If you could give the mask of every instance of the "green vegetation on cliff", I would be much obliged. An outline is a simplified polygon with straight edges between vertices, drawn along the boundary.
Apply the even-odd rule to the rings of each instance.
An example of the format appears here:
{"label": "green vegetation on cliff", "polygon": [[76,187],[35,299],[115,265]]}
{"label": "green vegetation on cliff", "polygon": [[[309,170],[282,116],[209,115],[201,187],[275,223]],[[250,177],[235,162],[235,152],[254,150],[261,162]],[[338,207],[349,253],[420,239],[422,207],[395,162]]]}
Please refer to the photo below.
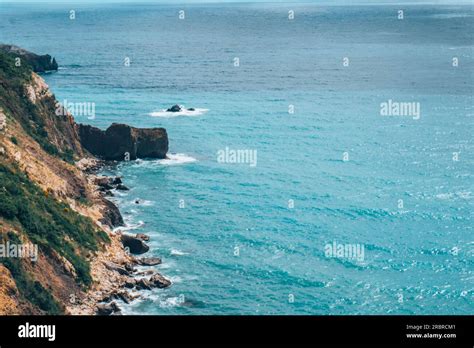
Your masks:
{"label": "green vegetation on cliff", "polygon": [[[50,141],[45,120],[38,107],[27,98],[26,93],[25,86],[32,81],[31,75],[32,71],[29,65],[24,64],[19,66],[16,65],[15,57],[9,54],[0,51],[0,105],[4,110],[7,115],[12,115],[21,125],[26,132],[30,136],[41,145],[43,149],[51,155],[55,155],[69,162],[73,161],[73,154],[71,149],[60,150]],[[54,111],[55,105],[49,105],[50,109]],[[51,103],[54,101],[50,100],[45,102]]]}
{"label": "green vegetation on cliff", "polygon": [[[91,283],[90,269],[87,254],[98,250],[101,243],[109,241],[107,235],[102,230],[97,230],[89,219],[80,215],[73,211],[64,203],[59,202],[44,192],[15,167],[3,164],[0,159],[0,217],[12,222],[16,226],[21,226],[21,230],[28,238],[30,242],[38,245],[39,252],[52,257],[54,252],[62,256],[72,264],[77,275],[76,279],[77,283],[87,287]],[[57,313],[59,307],[52,299],[51,295],[38,282],[34,282],[25,271],[21,259],[0,258],[0,263],[4,264],[11,272],[21,294],[32,303],[51,314]],[[8,234],[7,239],[12,243],[12,235]]]}
{"label": "green vegetation on cliff", "polygon": [[[63,313],[63,308],[46,289],[42,286],[40,282],[33,280],[32,278],[25,269],[20,259],[10,258],[4,258],[2,261],[3,265],[8,268],[12,275],[20,294],[32,304],[41,310],[49,314],[59,314]],[[15,233],[9,232],[6,239],[3,239],[2,243],[6,243],[7,239],[11,243],[21,244],[21,241]]]}
{"label": "green vegetation on cliff", "polygon": [[[58,268],[54,271],[67,277],[72,284],[85,289],[91,285],[91,280],[89,256],[100,249],[102,244],[109,241],[107,234],[101,230],[89,219],[72,210],[67,203],[59,201],[52,195],[42,189],[25,174],[15,162],[4,153],[0,151],[0,221],[5,226],[11,226],[14,232],[0,233],[0,244],[10,243],[21,244],[26,241],[36,244],[41,258],[54,267],[61,267],[65,259],[74,269],[63,270]],[[58,158],[71,162],[77,153],[67,145],[71,139],[70,124],[50,113],[54,109],[55,97],[47,97],[33,104],[28,98],[26,86],[32,82],[32,70],[27,66],[16,66],[14,56],[0,52],[0,107],[11,121],[20,124],[26,133],[33,139],[48,153]],[[37,272],[48,272],[37,268],[39,263],[34,264],[27,260],[18,258],[0,257],[0,262],[10,271],[21,296],[21,301],[28,303],[40,313],[57,314],[64,312],[64,299],[60,300],[54,296],[50,286],[43,280],[39,279]],[[47,134],[54,123],[54,138]],[[21,148],[23,142],[9,139]],[[59,142],[61,148],[53,144],[52,138]]]}

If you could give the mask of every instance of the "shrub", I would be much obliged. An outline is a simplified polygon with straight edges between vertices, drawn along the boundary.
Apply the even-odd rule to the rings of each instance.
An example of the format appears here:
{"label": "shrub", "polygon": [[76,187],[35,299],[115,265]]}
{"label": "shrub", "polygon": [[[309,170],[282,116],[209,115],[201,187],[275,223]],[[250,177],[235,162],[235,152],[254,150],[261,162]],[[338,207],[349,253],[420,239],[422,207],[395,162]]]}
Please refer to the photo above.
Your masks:
{"label": "shrub", "polygon": [[0,163],[0,209],[0,216],[6,219],[18,221],[31,242],[38,244],[43,252],[51,255],[53,250],[67,259],[76,269],[78,283],[83,284],[87,286],[91,284],[90,267],[85,256],[90,252],[98,251],[100,243],[109,241],[108,236],[102,231],[98,231],[89,219],[73,211],[64,203],[59,202],[49,195],[45,195],[42,190],[22,173],[9,168],[5,165]]}

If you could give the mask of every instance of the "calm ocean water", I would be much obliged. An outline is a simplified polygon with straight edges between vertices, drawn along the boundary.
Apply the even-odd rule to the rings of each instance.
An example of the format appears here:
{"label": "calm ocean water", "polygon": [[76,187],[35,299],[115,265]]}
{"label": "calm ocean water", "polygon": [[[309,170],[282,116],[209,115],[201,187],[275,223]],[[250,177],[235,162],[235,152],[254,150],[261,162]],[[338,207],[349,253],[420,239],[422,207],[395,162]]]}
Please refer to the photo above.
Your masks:
{"label": "calm ocean water", "polygon": [[[131,190],[115,197],[128,224],[151,237],[151,254],[164,258],[158,269],[174,283],[169,289],[145,292],[143,299],[125,307],[124,313],[155,314],[474,314],[473,209],[473,84],[474,10],[468,6],[404,6],[404,20],[397,19],[398,6],[320,6],[304,4],[228,5],[22,5],[0,4],[0,42],[16,44],[35,52],[54,55],[62,68],[44,77],[60,101],[96,103],[96,118],[76,116],[77,121],[105,128],[115,121],[142,127],[166,127],[170,137],[171,160],[138,160],[105,171],[122,177]],[[380,116],[380,104],[389,100],[420,103],[420,118]],[[217,152],[226,148],[257,150],[257,166],[217,162]],[[326,257],[325,245],[332,242],[364,246],[364,260]],[[204,110],[193,116],[168,117],[160,111],[176,103]],[[76,10],[76,20],[69,20],[70,9]],[[295,20],[288,20],[289,9],[295,10]],[[185,20],[178,19],[180,9],[185,11]],[[453,68],[453,56],[459,59],[459,66]],[[344,57],[349,58],[349,66],[342,65]]]}

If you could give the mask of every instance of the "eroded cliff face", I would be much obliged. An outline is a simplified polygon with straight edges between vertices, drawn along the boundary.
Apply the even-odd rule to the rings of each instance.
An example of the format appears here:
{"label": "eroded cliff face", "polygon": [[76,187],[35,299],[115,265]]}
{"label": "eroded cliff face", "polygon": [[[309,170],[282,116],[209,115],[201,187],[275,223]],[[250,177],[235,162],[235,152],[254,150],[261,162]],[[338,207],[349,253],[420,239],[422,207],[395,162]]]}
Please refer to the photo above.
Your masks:
{"label": "eroded cliff face", "polygon": [[42,72],[58,70],[58,65],[55,59],[48,55],[38,55],[23,49],[14,45],[0,44],[0,50],[6,53],[9,53],[13,55],[17,58],[24,61],[23,63],[29,64],[34,72]]}
{"label": "eroded cliff face", "polygon": [[[43,79],[26,66],[15,66],[15,55],[0,53],[0,314],[37,314],[84,313],[93,314],[93,305],[100,295],[121,282],[117,275],[106,268],[103,263],[104,259],[121,264],[130,261],[130,257],[123,249],[118,237],[111,230],[121,219],[118,209],[101,195],[94,183],[94,176],[87,173],[87,168],[96,164],[96,159],[83,147],[72,115],[56,115],[57,102]],[[20,246],[38,246],[37,258],[5,255],[6,244]]]}
{"label": "eroded cliff face", "polygon": [[82,145],[92,154],[106,160],[133,160],[139,158],[156,158],[161,159],[165,158],[168,151],[168,137],[165,128],[137,128],[122,124],[114,123],[104,131],[92,126],[79,124],[77,128]]}

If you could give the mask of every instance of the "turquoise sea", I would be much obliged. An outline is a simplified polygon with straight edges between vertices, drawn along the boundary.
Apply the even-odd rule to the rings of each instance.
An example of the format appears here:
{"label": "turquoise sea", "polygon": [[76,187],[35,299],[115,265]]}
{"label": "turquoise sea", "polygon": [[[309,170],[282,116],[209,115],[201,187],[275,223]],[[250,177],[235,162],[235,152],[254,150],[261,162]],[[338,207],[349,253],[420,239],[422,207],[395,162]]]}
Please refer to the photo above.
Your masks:
{"label": "turquoise sea", "polygon": [[[124,307],[125,314],[474,314],[473,154],[474,10],[472,6],[445,5],[321,6],[315,4],[139,5],[61,5],[0,3],[0,42],[16,44],[37,53],[54,55],[60,66],[59,72],[43,75],[59,101],[95,103],[96,113],[94,120],[77,114],[76,121],[106,128],[114,121],[141,127],[166,127],[170,138],[170,159],[125,162],[105,170],[106,174],[121,175],[131,190],[114,196],[130,230],[151,235],[150,254],[164,258],[158,270],[174,282],[169,289],[144,292],[142,299]],[[381,116],[380,104],[389,101],[419,104],[420,116]],[[363,258],[328,257],[324,246],[335,243],[363,246]],[[256,165],[218,161],[218,152],[226,149],[256,152]],[[173,116],[161,111],[176,103],[198,109],[189,115]],[[295,19],[287,18],[291,9]]]}

